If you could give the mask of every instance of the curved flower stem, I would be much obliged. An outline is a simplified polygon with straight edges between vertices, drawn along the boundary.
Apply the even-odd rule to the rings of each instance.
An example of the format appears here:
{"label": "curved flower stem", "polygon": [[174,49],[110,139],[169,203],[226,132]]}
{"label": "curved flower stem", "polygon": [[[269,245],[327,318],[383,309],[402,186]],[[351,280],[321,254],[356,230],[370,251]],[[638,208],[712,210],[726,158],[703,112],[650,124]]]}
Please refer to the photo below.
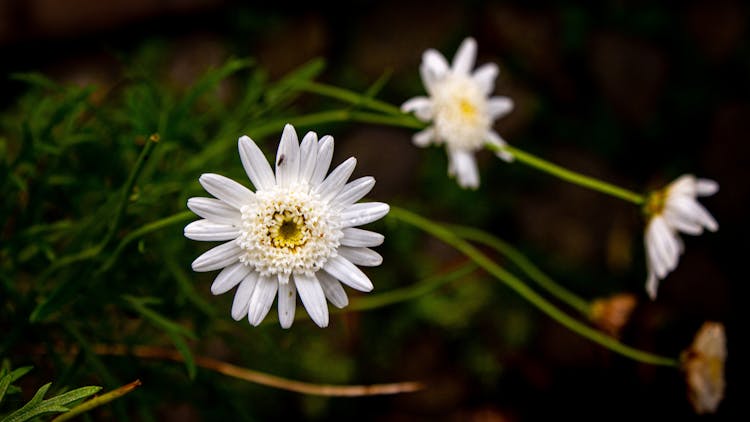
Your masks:
{"label": "curved flower stem", "polygon": [[567,169],[512,146],[505,146],[501,148],[490,144],[486,147],[496,153],[500,150],[504,150],[512,154],[516,160],[536,169],[572,183],[584,187],[615,197],[622,199],[640,206],[645,203],[645,197],[637,193],[614,185],[589,176],[584,175]]}
{"label": "curved flower stem", "polygon": [[507,258],[529,277],[541,287],[560,300],[579,312],[587,318],[591,315],[591,304],[587,301],[554,281],[518,250],[509,244],[494,236],[481,230],[466,226],[452,225],[448,227],[456,235],[464,239],[475,241],[490,247]]}
{"label": "curved flower stem", "polygon": [[316,82],[306,81],[296,86],[302,89],[300,90],[340,100],[351,104],[355,106],[363,106],[375,111],[379,111],[391,115],[398,115],[402,114],[401,110],[397,107],[385,102],[377,100],[369,96],[364,96],[358,93],[341,88]]}
{"label": "curved flower stem", "polygon": [[628,346],[605,334],[575,319],[564,312],[538,294],[516,277],[502,268],[476,248],[459,237],[449,229],[399,207],[392,206],[388,216],[418,228],[454,247],[513,290],[540,310],[569,329],[584,337],[628,358],[641,362],[656,365],[679,367],[679,361],[673,358],[656,355]]}
{"label": "curved flower stem", "polygon": [[[208,357],[196,356],[195,361],[197,366],[235,378],[271,387],[304,394],[323,396],[351,397],[377,395],[384,395],[414,392],[424,389],[424,385],[419,382],[404,382],[385,384],[363,385],[337,385],[315,384],[288,379],[241,367]],[[130,347],[121,344],[109,345],[100,344],[94,347],[94,351],[100,355],[126,356],[130,355],[147,359],[161,359],[182,362],[184,358],[177,350],[156,346],[141,345]]]}
{"label": "curved flower stem", "polygon": [[366,296],[360,296],[352,299],[351,303],[345,308],[340,310],[340,312],[346,312],[362,310],[370,310],[418,298],[448,283],[464,277],[470,274],[476,270],[477,266],[469,261],[453,270],[432,275],[413,285],[377,294],[373,294]]}

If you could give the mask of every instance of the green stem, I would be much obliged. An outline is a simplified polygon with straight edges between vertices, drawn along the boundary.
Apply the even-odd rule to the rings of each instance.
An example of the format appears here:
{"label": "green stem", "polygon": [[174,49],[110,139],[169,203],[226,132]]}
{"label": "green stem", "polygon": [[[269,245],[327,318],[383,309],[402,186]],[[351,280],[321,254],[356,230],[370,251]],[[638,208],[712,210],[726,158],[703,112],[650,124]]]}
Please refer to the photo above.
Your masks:
{"label": "green stem", "polygon": [[379,124],[391,126],[403,127],[413,129],[423,129],[426,125],[415,118],[404,118],[404,115],[398,116],[388,116],[366,112],[350,111],[349,116],[352,121],[375,124]]}
{"label": "green stem", "polygon": [[350,311],[369,310],[378,308],[418,298],[437,289],[445,284],[464,277],[476,270],[476,265],[469,262],[449,272],[445,273],[436,274],[426,278],[418,283],[405,287],[377,294],[353,298],[350,304],[342,311],[346,312]]}
{"label": "green stem", "polygon": [[[577,185],[601,192],[602,193],[628,201],[637,205],[643,205],[645,202],[645,197],[640,194],[588,176],[569,170],[545,160],[512,146],[506,146],[501,148],[512,154],[516,161],[523,163],[538,170],[542,171]],[[499,148],[488,144],[488,149],[498,152]]]}
{"label": "green stem", "polygon": [[512,262],[522,271],[541,287],[560,300],[579,312],[586,317],[589,317],[591,313],[591,304],[587,301],[554,281],[519,251],[509,244],[496,237],[476,228],[454,225],[449,227],[454,234],[464,239],[478,242],[492,248],[504,256]]}
{"label": "green stem", "polygon": [[388,216],[418,228],[454,247],[513,290],[540,310],[572,331],[617,353],[637,361],[650,364],[675,367],[680,367],[677,359],[656,355],[628,346],[609,336],[595,329],[584,324],[570,316],[542,297],[516,277],[502,268],[489,258],[469,243],[463,240],[444,226],[432,222],[406,210],[392,206]]}
{"label": "green stem", "polygon": [[337,87],[314,82],[307,81],[299,85],[299,88],[304,91],[321,95],[340,100],[351,104],[355,106],[363,106],[369,108],[374,111],[379,111],[386,114],[398,116],[403,112],[397,107],[385,102],[377,100],[369,96],[364,96],[358,93]]}

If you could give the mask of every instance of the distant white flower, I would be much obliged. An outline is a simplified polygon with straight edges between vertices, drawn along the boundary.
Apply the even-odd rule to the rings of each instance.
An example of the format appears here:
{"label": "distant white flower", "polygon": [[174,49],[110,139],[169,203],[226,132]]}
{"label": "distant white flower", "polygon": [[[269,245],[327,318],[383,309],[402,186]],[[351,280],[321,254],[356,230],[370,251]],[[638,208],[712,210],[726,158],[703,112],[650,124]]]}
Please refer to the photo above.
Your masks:
{"label": "distant white flower", "polygon": [[414,135],[413,141],[417,146],[424,147],[432,143],[438,145],[446,143],[449,162],[449,175],[455,175],[460,186],[466,188],[477,188],[479,184],[479,175],[474,153],[488,144],[495,146],[499,157],[510,162],[514,157],[502,148],[507,144],[492,128],[494,121],[513,110],[513,101],[507,97],[489,97],[494,89],[494,83],[499,71],[494,63],[485,64],[472,73],[475,62],[477,46],[474,39],[468,38],[461,43],[450,68],[443,54],[433,49],[425,50],[420,68],[422,80],[429,97],[420,96],[410,99],[400,107],[406,112],[414,112],[417,118],[432,125]]}
{"label": "distant white flower", "polygon": [[659,280],[663,279],[676,268],[680,256],[684,249],[684,245],[678,234],[680,232],[692,235],[700,235],[704,228],[713,231],[718,230],[718,224],[712,216],[697,200],[697,196],[710,196],[717,192],[719,187],[715,181],[707,179],[697,179],[692,175],[683,175],[663,189],[650,194],[645,210],[649,218],[644,237],[647,258],[648,274],[646,289],[652,299],[656,298]]}
{"label": "distant white flower", "polygon": [[255,192],[232,180],[216,174],[203,174],[198,181],[215,198],[189,198],[187,207],[204,219],[188,224],[183,232],[187,238],[202,241],[228,241],[200,255],[192,264],[193,271],[204,272],[222,269],[210,287],[213,294],[223,294],[238,285],[230,315],[237,321],[247,316],[252,325],[257,326],[265,318],[277,294],[280,325],[284,328],[290,327],[294,320],[297,292],[313,322],[322,327],[328,326],[329,316],[326,299],[341,309],[349,303],[341,282],[359,291],[373,290],[372,281],[355,265],[376,266],[382,262],[381,255],[368,248],[380,245],[384,239],[383,235],[353,227],[380,219],[388,213],[389,205],[380,202],[355,203],[368,193],[375,184],[374,178],[368,176],[346,183],[356,166],[356,159],[352,157],[342,163],[326,177],[332,158],[334,142],[332,137],[326,135],[318,141],[316,133],[308,132],[300,144],[293,126],[285,125],[277,153],[275,175],[258,146],[247,136],[240,137],[238,144],[242,164],[255,188]]}

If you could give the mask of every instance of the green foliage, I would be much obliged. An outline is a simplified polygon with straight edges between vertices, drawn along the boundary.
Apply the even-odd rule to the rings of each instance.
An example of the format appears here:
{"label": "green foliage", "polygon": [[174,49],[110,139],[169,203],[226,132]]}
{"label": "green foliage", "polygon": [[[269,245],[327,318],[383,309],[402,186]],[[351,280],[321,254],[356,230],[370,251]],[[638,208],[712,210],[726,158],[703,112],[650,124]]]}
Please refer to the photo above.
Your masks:
{"label": "green foliage", "polygon": [[[3,422],[22,422],[34,419],[39,416],[51,413],[63,413],[70,410],[70,405],[95,394],[101,389],[101,387],[93,386],[82,387],[45,399],[44,398],[53,383],[47,383],[37,390],[32,399],[20,408],[8,414],[0,419]],[[11,371],[7,371],[5,367],[0,372],[0,404],[2,404],[4,396],[8,393],[16,393],[21,392],[19,388],[11,384],[30,371],[32,367],[24,367]]]}

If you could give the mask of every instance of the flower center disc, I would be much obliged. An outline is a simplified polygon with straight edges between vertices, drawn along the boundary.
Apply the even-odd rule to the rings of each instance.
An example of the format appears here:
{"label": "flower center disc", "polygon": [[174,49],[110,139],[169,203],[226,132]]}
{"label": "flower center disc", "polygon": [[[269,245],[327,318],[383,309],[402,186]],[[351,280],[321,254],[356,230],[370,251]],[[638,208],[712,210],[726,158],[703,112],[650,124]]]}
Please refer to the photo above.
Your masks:
{"label": "flower center disc", "polygon": [[339,215],[330,210],[328,203],[320,200],[319,195],[310,193],[309,188],[306,184],[255,192],[255,202],[242,207],[242,225],[237,242],[244,252],[240,257],[240,262],[252,267],[263,276],[269,275],[301,273],[311,275],[324,266],[328,259],[336,255],[343,233],[340,228]]}
{"label": "flower center disc", "polygon": [[471,79],[462,75],[449,75],[435,86],[433,94],[433,104],[435,116],[434,122],[438,138],[450,145],[461,149],[476,150],[482,147],[486,140],[486,135],[491,125],[491,120],[487,112],[487,101],[479,86]]}
{"label": "flower center disc", "polygon": [[289,211],[275,214],[274,220],[280,224],[272,226],[269,232],[272,244],[278,248],[289,248],[295,250],[305,242],[306,235],[309,231],[305,225],[305,220],[303,216],[295,215]]}

